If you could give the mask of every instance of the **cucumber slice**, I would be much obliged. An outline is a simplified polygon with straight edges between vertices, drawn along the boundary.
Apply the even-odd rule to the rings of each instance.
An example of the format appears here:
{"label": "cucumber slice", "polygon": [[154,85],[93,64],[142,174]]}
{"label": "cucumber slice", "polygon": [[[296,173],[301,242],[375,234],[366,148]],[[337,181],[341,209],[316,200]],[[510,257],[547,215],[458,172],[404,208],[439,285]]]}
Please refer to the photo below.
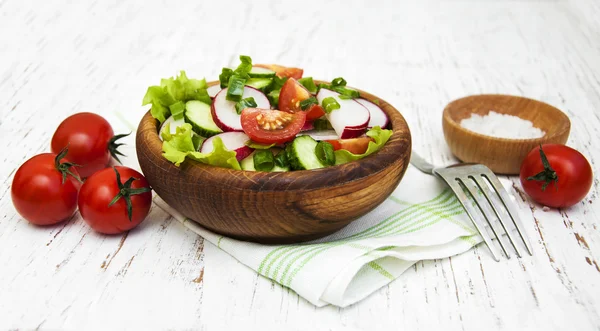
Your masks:
{"label": "cucumber slice", "polygon": [[251,78],[246,81],[245,85],[258,89],[262,91],[271,84],[272,80],[271,78]]}
{"label": "cucumber slice", "polygon": [[252,67],[252,68],[248,74],[251,78],[271,78],[275,76],[276,75],[275,71],[268,69],[260,67]]}
{"label": "cucumber slice", "polygon": [[206,137],[210,137],[217,134],[223,132],[215,123],[212,118],[211,109],[209,105],[203,102],[195,100],[186,102],[186,109],[184,114],[184,118],[185,122],[191,124],[194,132],[201,136]]}
{"label": "cucumber slice", "polygon": [[292,169],[297,170],[308,170],[321,168],[325,167],[316,156],[315,149],[318,143],[311,137],[307,135],[303,136],[300,136],[294,139],[286,148],[287,157]]}
{"label": "cucumber slice", "polygon": [[[254,159],[253,157],[255,152],[251,152],[253,153],[251,154],[242,160],[240,164],[242,169],[242,170],[251,171],[256,171],[255,167],[254,166]],[[275,165],[271,171],[272,172],[285,172],[290,171],[290,169],[286,167],[287,168],[278,167],[280,166]]]}

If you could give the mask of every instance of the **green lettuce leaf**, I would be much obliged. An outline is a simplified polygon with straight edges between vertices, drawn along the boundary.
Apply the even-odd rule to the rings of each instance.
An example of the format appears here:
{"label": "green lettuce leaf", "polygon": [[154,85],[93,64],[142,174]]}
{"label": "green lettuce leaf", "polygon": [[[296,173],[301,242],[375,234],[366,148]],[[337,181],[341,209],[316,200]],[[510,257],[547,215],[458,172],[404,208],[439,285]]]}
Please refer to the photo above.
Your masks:
{"label": "green lettuce leaf", "polygon": [[392,130],[383,130],[378,125],[367,132],[366,135],[376,140],[369,142],[368,147],[366,152],[362,154],[354,154],[346,150],[338,150],[334,152],[336,159],[336,165],[342,164],[361,159],[380,150],[387,142],[393,133]]}
{"label": "green lettuce leaf", "polygon": [[186,102],[190,100],[198,100],[210,104],[211,100],[207,92],[207,85],[205,79],[198,80],[188,78],[184,71],[181,71],[179,75],[175,79],[174,77],[162,79],[160,86],[153,86],[149,87],[142,101],[142,105],[152,104],[151,114],[154,118],[158,119],[161,123],[170,116],[171,112],[169,107],[178,102]]}
{"label": "green lettuce leaf", "polygon": [[178,166],[187,158],[210,165],[238,170],[242,170],[237,160],[235,151],[231,151],[226,149],[222,141],[219,137],[215,137],[213,141],[214,148],[212,152],[208,153],[197,152],[194,146],[192,135],[192,126],[188,122],[177,128],[175,134],[170,134],[169,131],[164,130],[161,132],[163,139],[163,156],[168,160]]}

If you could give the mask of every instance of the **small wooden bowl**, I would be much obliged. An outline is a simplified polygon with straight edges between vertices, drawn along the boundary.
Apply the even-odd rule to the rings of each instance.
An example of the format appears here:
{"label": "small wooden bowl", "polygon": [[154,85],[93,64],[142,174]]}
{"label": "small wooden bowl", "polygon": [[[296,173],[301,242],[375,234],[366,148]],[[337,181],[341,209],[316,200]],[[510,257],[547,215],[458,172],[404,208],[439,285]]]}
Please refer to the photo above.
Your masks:
{"label": "small wooden bowl", "polygon": [[280,173],[242,171],[216,167],[188,160],[177,167],[162,157],[162,143],[158,135],[159,123],[148,113],[143,117],[137,130],[136,143],[137,155],[142,171],[156,193],[172,207],[212,231],[232,238],[269,244],[280,243],[293,243],[315,239],[333,233],[373,209],[385,200],[398,185],[409,163],[411,148],[411,135],[406,122],[400,113],[388,103],[368,93],[360,91],[361,95],[368,100],[378,99],[381,107],[389,117],[393,134],[385,146],[378,152],[358,161],[322,169]]}
{"label": "small wooden bowl", "polygon": [[[446,140],[453,154],[462,161],[468,163],[478,163],[488,166],[493,172],[503,174],[519,174],[521,163],[530,151],[541,144],[552,143],[565,144],[570,132],[570,120],[565,114],[555,107],[539,101],[521,97],[505,95],[474,95],[453,101],[446,106],[443,113],[443,129]],[[473,132],[460,126],[461,120],[468,118],[473,114],[486,115],[491,111],[516,116],[531,121],[534,126],[545,132],[543,137],[535,139],[509,139],[492,137]]]}

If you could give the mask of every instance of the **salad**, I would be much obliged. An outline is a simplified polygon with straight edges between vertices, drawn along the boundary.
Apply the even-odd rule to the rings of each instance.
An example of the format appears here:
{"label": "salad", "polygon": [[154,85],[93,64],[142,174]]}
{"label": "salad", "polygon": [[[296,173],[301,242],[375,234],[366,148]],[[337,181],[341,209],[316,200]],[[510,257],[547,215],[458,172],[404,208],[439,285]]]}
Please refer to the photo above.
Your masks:
{"label": "salad", "polygon": [[160,80],[160,85],[149,87],[143,101],[143,105],[151,105],[151,115],[161,123],[159,130],[164,158],[179,166],[186,158],[207,164],[239,170],[276,172],[317,169],[342,164],[360,159],[381,149],[392,135],[392,131],[387,129],[389,118],[378,105],[378,100],[372,102],[362,98],[357,90],[349,88],[343,78],[337,78],[328,83],[316,84],[312,77],[303,77],[303,69],[273,65],[253,64],[249,56],[240,56],[241,64],[235,69],[223,68],[219,78],[219,84],[208,87],[205,79],[190,79],[182,70],[179,76]]}

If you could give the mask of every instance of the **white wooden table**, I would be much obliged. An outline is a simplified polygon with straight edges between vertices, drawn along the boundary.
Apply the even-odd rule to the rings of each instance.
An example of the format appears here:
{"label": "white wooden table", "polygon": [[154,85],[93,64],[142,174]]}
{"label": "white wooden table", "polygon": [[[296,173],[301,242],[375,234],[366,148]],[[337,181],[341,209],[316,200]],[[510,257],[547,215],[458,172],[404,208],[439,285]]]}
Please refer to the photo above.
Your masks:
{"label": "white wooden table", "polygon": [[[524,195],[516,178],[512,178],[522,212],[534,217],[525,227],[534,247],[534,256],[495,263],[483,245],[454,258],[418,263],[398,280],[359,303],[344,309],[329,307],[317,309],[289,290],[261,277],[187,229],[156,207],[141,226],[123,236],[104,236],[91,231],[78,215],[60,225],[39,229],[16,215],[9,195],[14,170],[29,157],[49,149],[49,140],[59,122],[70,114],[85,110],[110,115],[116,110],[138,109],[146,87],[183,69],[192,77],[216,78],[221,67],[235,63],[239,54],[251,55],[256,62],[270,62],[302,67],[307,75],[328,79],[343,75],[352,85],[374,92],[400,109],[412,128],[414,148],[427,158],[441,165],[454,162],[441,134],[441,112],[445,104],[458,97],[485,92],[522,95],[547,102],[565,111],[573,121],[569,145],[585,154],[597,172],[600,155],[600,0],[443,1],[405,2],[391,1],[339,1],[323,4],[316,0],[289,4],[276,1],[42,1],[0,0],[0,140],[5,150],[1,153],[0,184],[0,329],[133,330],[184,329],[216,330],[236,326],[252,329],[341,330],[349,329],[414,330],[474,330],[483,329],[598,330],[600,326],[600,219],[598,178],[586,199],[570,209],[544,211]],[[115,122],[116,131],[128,130]],[[135,153],[132,145],[125,152]]]}

